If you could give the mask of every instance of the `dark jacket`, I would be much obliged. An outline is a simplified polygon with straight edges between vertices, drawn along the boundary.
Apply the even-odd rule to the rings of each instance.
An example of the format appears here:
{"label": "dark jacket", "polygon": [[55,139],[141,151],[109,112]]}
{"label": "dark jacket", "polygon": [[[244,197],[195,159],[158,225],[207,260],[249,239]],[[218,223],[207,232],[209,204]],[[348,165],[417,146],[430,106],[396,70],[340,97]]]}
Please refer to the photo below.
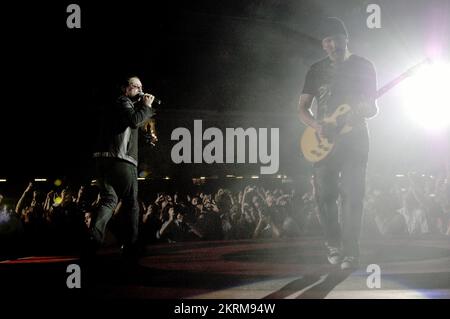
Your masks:
{"label": "dark jacket", "polygon": [[146,106],[139,102],[134,105],[128,97],[121,95],[111,109],[106,110],[102,120],[99,136],[97,143],[97,147],[93,155],[96,158],[115,158],[124,160],[131,163],[136,166],[138,162],[138,127],[144,124],[150,118],[154,115],[154,110]]}

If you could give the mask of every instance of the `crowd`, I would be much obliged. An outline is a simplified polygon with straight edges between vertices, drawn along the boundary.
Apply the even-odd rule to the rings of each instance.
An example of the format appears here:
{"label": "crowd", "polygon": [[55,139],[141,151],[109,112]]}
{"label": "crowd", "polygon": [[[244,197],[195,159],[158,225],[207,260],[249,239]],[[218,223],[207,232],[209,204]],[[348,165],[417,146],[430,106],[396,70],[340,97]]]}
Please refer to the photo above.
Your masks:
{"label": "crowd", "polygon": [[366,194],[365,213],[366,231],[374,233],[383,236],[394,236],[398,235],[413,236],[418,236],[430,234],[450,235],[450,187],[448,179],[442,176],[437,177],[414,173],[410,173],[403,175],[398,175],[394,177],[394,181],[379,180],[376,182],[368,183],[369,187]]}
{"label": "crowd", "polygon": [[[154,243],[191,241],[196,240],[232,240],[258,238],[281,238],[314,235],[321,235],[321,226],[314,197],[314,187],[312,181],[310,188],[306,193],[299,193],[292,189],[281,187],[269,189],[256,185],[247,185],[239,189],[220,188],[208,191],[195,189],[182,192],[159,192],[155,193],[142,191],[140,195],[140,242],[145,245]],[[0,194],[0,249],[5,252],[40,253],[59,251],[64,252],[76,250],[94,217],[100,196],[96,185],[83,185],[76,189],[69,187],[42,192],[31,181],[16,203],[14,210],[1,204],[3,198]],[[448,181],[444,178],[427,177],[417,174],[408,174],[383,180],[369,179],[366,195],[364,213],[363,237],[450,235],[450,189]],[[108,226],[109,242],[120,242],[123,217],[126,213],[119,203]]]}

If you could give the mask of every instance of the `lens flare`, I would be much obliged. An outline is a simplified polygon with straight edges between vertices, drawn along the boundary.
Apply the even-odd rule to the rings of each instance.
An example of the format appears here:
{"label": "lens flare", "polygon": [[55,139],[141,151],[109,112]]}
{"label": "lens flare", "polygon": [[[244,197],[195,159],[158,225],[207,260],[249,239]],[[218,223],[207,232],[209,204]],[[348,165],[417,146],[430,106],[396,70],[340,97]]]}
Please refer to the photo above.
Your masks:
{"label": "lens flare", "polygon": [[450,64],[438,63],[433,63],[418,70],[416,74],[410,78],[406,79],[403,88],[404,102],[405,112],[415,121],[427,129],[436,130],[444,129],[450,125],[450,98],[448,97],[450,78]]}

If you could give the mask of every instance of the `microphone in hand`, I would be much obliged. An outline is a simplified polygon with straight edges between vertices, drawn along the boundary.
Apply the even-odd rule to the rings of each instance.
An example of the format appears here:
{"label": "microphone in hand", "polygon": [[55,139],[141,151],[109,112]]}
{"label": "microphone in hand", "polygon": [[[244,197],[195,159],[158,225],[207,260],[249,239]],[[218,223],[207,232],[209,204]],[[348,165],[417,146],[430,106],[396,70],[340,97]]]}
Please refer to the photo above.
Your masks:
{"label": "microphone in hand", "polygon": [[[153,101],[153,103],[155,103],[159,105],[163,102],[155,97]],[[143,92],[139,92],[138,95],[139,99],[140,98],[144,97],[145,93]]]}

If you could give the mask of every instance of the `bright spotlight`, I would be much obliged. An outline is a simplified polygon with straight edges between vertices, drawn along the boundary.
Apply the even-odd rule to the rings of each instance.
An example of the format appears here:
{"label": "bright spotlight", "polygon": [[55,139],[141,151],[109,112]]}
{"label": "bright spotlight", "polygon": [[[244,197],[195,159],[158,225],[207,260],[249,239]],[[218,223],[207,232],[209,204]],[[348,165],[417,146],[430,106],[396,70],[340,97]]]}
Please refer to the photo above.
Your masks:
{"label": "bright spotlight", "polygon": [[410,115],[412,119],[426,128],[436,130],[442,129],[450,125],[450,98],[448,94],[450,90],[450,64],[438,63],[433,63],[422,67],[411,77],[406,79],[403,87],[404,91],[404,105],[406,113]]}

